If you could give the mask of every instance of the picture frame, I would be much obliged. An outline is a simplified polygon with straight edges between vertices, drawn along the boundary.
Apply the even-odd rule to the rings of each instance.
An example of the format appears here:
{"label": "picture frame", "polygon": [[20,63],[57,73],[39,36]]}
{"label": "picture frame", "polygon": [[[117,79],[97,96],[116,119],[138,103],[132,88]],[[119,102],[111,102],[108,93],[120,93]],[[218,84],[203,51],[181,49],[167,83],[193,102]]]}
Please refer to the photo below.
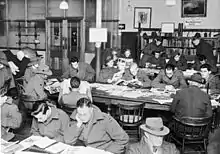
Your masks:
{"label": "picture frame", "polygon": [[141,28],[151,28],[151,24],[152,8],[150,7],[135,7],[134,10],[134,19],[133,26],[136,30],[137,28],[138,30],[139,22],[141,23]]}
{"label": "picture frame", "polygon": [[207,0],[181,0],[181,16],[184,17],[206,17],[207,15]]}

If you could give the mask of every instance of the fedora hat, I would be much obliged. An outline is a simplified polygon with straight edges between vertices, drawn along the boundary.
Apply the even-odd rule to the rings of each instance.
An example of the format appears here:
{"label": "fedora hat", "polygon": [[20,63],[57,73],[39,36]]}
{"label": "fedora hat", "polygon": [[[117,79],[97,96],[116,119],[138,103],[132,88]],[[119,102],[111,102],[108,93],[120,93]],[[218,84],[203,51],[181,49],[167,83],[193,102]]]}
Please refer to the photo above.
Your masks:
{"label": "fedora hat", "polygon": [[2,51],[0,51],[0,63],[6,66],[9,66],[7,58],[4,52]]}
{"label": "fedora hat", "polygon": [[201,34],[200,33],[196,33],[193,37],[193,40],[200,39],[201,38]]}
{"label": "fedora hat", "polygon": [[37,74],[44,74],[50,76],[52,75],[52,71],[50,69],[48,65],[42,64],[37,68],[36,73]]}
{"label": "fedora hat", "polygon": [[143,123],[140,127],[143,131],[144,129],[144,131],[157,136],[163,136],[167,135],[170,131],[169,128],[168,128],[165,126],[163,124],[162,118],[158,117],[153,117],[151,118],[146,118],[146,121],[144,125]]}
{"label": "fedora hat", "polygon": [[42,57],[35,57],[31,58],[29,63],[28,66],[33,66],[31,65],[39,64],[40,60],[41,62]]}

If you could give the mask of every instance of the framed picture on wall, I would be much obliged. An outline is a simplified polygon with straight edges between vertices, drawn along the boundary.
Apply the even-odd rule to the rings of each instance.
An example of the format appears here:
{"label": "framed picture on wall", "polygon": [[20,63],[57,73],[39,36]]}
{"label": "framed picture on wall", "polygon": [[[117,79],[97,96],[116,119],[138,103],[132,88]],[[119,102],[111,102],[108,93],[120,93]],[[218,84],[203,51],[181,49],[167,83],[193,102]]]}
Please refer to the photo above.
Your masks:
{"label": "framed picture on wall", "polygon": [[136,28],[137,29],[139,25],[140,22],[141,24],[141,28],[150,28],[151,26],[151,22],[152,8],[150,7],[135,7],[134,10],[134,21],[133,25],[135,29]]}
{"label": "framed picture on wall", "polygon": [[207,0],[180,0],[182,1],[181,4],[181,13],[182,17],[206,17],[207,13]]}

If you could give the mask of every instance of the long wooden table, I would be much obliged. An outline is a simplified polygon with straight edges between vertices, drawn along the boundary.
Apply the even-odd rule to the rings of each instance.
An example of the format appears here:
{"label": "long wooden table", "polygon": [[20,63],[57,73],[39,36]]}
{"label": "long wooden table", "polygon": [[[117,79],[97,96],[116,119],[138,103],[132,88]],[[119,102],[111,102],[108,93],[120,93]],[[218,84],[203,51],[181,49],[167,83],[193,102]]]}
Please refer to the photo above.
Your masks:
{"label": "long wooden table", "polygon": [[109,114],[111,110],[111,104],[116,105],[120,103],[127,104],[125,103],[129,104],[140,103],[145,103],[145,108],[148,109],[162,110],[169,111],[170,109],[171,102],[166,102],[168,103],[161,104],[158,102],[148,97],[143,97],[133,98],[123,97],[119,96],[111,95],[106,92],[93,88],[92,91],[93,102],[102,103],[106,104],[108,108],[107,109]]}

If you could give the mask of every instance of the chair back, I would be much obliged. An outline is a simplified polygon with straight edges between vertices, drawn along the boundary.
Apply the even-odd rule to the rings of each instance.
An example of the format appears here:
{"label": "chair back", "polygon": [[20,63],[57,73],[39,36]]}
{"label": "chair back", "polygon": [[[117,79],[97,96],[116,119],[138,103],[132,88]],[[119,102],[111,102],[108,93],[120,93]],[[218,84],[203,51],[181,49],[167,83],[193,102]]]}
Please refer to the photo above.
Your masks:
{"label": "chair back", "polygon": [[6,94],[10,87],[11,79],[7,79],[9,80],[6,80],[3,86],[4,87],[1,87],[0,91],[0,95],[2,95]]}
{"label": "chair back", "polygon": [[212,117],[194,118],[196,117],[184,117],[180,119],[176,118],[178,117],[173,116],[173,120],[170,128],[173,134],[174,133],[177,137],[184,138],[190,140],[198,140],[202,139],[207,138],[211,127]]}
{"label": "chair back", "polygon": [[215,94],[215,93],[219,94],[220,92],[220,73],[216,74],[211,78],[210,79],[207,83],[207,85],[206,90],[208,94],[210,93]]}
{"label": "chair back", "polygon": [[145,103],[140,103],[142,104],[118,104],[119,110],[119,122],[122,123],[129,125],[133,125],[133,124],[135,125],[141,123],[143,119],[143,115]]}

